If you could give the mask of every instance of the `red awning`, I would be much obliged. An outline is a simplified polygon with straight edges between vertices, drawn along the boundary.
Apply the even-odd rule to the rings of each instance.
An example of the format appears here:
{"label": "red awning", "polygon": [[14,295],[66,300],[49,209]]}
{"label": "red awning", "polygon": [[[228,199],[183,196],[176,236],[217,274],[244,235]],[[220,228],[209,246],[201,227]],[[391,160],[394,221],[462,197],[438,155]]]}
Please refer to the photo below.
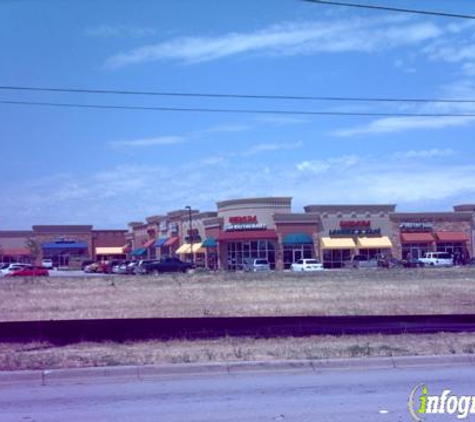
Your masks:
{"label": "red awning", "polygon": [[172,246],[177,243],[178,243],[180,239],[179,238],[178,236],[175,236],[168,239],[163,246],[168,247],[168,246]]}
{"label": "red awning", "polygon": [[439,231],[441,232],[436,232],[436,236],[438,241],[441,242],[467,242],[470,240],[468,235],[466,233],[459,231],[444,231],[446,232]]}
{"label": "red awning", "polygon": [[153,245],[154,245],[156,240],[155,239],[152,239],[148,240],[148,241],[144,243],[142,247],[147,249]]}
{"label": "red awning", "polygon": [[28,256],[31,254],[29,250],[25,248],[11,248],[3,249],[5,248],[0,248],[0,255],[3,256]]}
{"label": "red awning", "polygon": [[410,233],[401,233],[401,239],[402,243],[431,243],[435,240],[432,233],[424,232],[412,232]]}
{"label": "red awning", "polygon": [[276,240],[278,237],[276,231],[272,229],[265,230],[259,230],[237,231],[222,232],[217,236],[217,241],[228,241],[251,240]]}

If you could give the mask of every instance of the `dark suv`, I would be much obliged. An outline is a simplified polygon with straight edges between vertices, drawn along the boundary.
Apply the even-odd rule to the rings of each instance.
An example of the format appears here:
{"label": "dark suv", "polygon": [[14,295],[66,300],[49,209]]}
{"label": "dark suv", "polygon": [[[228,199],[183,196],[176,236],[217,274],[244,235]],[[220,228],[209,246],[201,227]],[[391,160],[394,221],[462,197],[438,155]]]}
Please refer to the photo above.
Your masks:
{"label": "dark suv", "polygon": [[165,258],[159,261],[155,261],[148,263],[142,264],[142,274],[157,274],[167,272],[180,272],[184,273],[195,267],[190,263],[184,262],[177,258]]}

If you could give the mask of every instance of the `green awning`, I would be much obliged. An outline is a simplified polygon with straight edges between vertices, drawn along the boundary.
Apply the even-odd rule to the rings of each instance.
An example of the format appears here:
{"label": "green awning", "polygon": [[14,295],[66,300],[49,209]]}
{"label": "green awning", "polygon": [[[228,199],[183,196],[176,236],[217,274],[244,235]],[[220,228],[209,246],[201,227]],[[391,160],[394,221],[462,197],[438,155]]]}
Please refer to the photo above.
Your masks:
{"label": "green awning", "polygon": [[292,233],[285,236],[282,242],[283,245],[294,245],[309,244],[313,244],[313,241],[311,236],[305,233]]}
{"label": "green awning", "polygon": [[138,249],[134,249],[131,253],[132,256],[141,256],[145,254],[147,250],[145,249],[147,248],[136,248]]}
{"label": "green awning", "polygon": [[218,246],[216,241],[215,238],[211,237],[210,238],[206,238],[204,242],[202,243],[202,247],[209,248],[217,247]]}

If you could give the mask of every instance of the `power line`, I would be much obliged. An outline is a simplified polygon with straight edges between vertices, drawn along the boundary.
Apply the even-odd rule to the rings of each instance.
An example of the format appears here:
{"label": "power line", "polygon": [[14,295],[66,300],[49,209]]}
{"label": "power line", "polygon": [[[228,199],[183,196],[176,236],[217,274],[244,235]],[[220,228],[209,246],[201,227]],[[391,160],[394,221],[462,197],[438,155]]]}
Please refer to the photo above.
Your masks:
{"label": "power line", "polygon": [[435,113],[394,113],[360,112],[327,111],[321,110],[308,111],[300,110],[274,110],[252,109],[233,109],[211,108],[191,108],[169,107],[136,106],[118,105],[90,104],[66,103],[23,101],[16,101],[0,100],[0,104],[11,105],[41,106],[48,107],[95,109],[128,110],[157,111],[173,112],[220,113],[255,114],[299,115],[312,116],[358,116],[381,117],[475,117],[475,114]]}
{"label": "power line", "polygon": [[364,4],[350,3],[336,1],[322,0],[304,0],[304,1],[326,5],[340,6],[362,8],[395,12],[428,15],[443,17],[455,18],[468,19],[474,20],[475,16],[473,15],[456,14],[450,13],[440,12],[421,10],[408,9],[385,6],[380,6]]}
{"label": "power line", "polygon": [[192,93],[178,92],[156,91],[118,90],[92,89],[64,88],[31,87],[25,86],[0,86],[0,90],[30,91],[43,92],[73,93],[90,94],[134,95],[153,96],[188,97],[226,98],[245,99],[260,99],[283,100],[325,101],[368,102],[395,102],[418,103],[475,103],[475,99],[465,99],[409,98],[373,97],[348,97],[326,96],[310,96],[288,95],[265,95],[222,93]]}

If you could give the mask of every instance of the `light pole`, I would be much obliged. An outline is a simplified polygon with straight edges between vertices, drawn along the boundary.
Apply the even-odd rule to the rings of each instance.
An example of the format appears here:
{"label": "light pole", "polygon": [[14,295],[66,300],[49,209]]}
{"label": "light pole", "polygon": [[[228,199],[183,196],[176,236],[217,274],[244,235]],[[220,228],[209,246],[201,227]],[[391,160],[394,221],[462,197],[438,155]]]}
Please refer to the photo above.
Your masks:
{"label": "light pole", "polygon": [[193,239],[192,220],[192,211],[191,206],[186,206],[185,209],[187,209],[189,213],[189,236],[188,236],[190,244],[191,258],[191,264],[194,265],[194,261],[193,244]]}

